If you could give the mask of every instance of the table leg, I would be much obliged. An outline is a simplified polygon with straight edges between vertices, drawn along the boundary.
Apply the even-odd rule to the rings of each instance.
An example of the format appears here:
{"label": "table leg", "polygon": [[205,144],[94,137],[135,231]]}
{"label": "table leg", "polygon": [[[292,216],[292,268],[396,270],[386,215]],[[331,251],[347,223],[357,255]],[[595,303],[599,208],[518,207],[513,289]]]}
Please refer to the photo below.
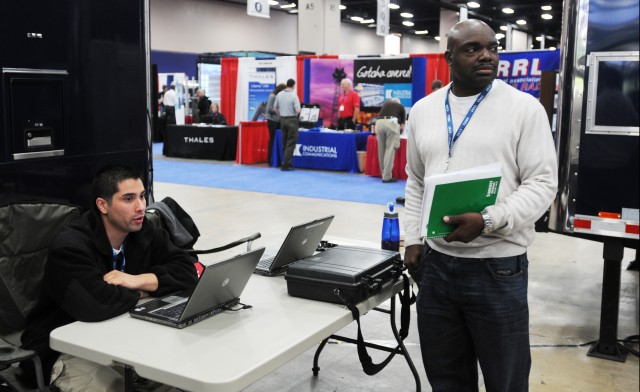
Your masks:
{"label": "table leg", "polygon": [[[391,329],[398,345],[396,348],[390,348],[372,343],[364,342],[366,347],[375,349],[386,352],[399,354],[404,356],[416,382],[416,391],[421,391],[421,384],[418,372],[406,348],[403,343],[401,338],[398,332],[395,320],[396,300],[394,295],[391,299],[391,306],[390,310],[383,309],[376,307],[372,308],[374,310],[388,314],[390,318]],[[317,376],[319,371],[318,362],[320,354],[330,338],[357,345],[358,341],[355,339],[345,337],[334,334],[323,340],[316,351],[314,358],[314,365],[312,369],[314,376]]]}
{"label": "table leg", "polygon": [[125,365],[125,392],[134,392],[133,379],[133,367],[129,366],[130,365]]}
{"label": "table leg", "polygon": [[395,338],[400,348],[400,353],[404,356],[416,382],[416,391],[421,391],[421,384],[419,376],[414,364],[398,332],[396,324],[395,316],[396,300],[394,295],[391,299],[390,321],[392,330]]}
{"label": "table leg", "polygon": [[314,356],[313,369],[312,367],[313,375],[317,376],[320,369],[318,365],[318,363],[319,357],[323,349],[327,343],[329,339],[330,338],[325,338],[320,344]]}

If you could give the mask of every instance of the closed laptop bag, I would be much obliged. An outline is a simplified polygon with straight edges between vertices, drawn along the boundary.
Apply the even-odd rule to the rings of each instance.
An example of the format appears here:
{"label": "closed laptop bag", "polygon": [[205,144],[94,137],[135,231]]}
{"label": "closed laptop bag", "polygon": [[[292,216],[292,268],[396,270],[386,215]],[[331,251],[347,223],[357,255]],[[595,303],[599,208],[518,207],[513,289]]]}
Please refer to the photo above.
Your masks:
{"label": "closed laptop bag", "polygon": [[379,292],[389,283],[398,279],[402,273],[402,261],[398,252],[378,249],[374,249],[340,245],[293,264],[289,267],[285,277],[287,284],[288,293],[293,296],[333,303],[342,304],[346,301],[357,303]]}

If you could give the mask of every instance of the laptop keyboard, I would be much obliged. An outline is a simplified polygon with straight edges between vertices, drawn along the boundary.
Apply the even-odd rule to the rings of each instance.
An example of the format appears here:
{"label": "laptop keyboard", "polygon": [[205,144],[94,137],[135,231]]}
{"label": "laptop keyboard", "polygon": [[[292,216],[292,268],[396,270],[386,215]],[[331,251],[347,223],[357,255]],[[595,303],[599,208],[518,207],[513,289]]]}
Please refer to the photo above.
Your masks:
{"label": "laptop keyboard", "polygon": [[260,260],[255,268],[259,270],[269,271],[274,260],[275,260],[275,256],[270,256],[272,257],[267,257]]}
{"label": "laptop keyboard", "polygon": [[168,307],[161,308],[151,312],[151,313],[162,316],[167,318],[176,320],[180,317],[184,310],[186,306],[187,302],[186,301],[176,305]]}

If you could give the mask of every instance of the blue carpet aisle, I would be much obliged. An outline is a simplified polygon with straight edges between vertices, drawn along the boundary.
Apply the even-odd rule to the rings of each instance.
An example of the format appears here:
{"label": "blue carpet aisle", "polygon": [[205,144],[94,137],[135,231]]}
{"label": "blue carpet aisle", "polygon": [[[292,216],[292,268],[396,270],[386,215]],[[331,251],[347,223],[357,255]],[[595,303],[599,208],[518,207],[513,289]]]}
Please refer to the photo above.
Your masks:
{"label": "blue carpet aisle", "polygon": [[283,172],[275,168],[252,165],[239,165],[218,161],[190,160],[166,158],[161,154],[162,143],[153,143],[153,153],[154,181],[190,185],[298,196],[377,204],[385,204],[399,196],[404,196],[405,181],[383,184],[379,178],[364,175],[341,172],[308,170],[300,169],[290,172]]}

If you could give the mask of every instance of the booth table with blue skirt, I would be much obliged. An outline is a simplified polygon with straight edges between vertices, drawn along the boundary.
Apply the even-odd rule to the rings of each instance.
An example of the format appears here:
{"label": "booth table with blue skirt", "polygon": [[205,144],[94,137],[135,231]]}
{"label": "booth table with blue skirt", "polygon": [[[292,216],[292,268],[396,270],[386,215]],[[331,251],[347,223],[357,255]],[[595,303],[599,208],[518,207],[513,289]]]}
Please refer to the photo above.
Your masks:
{"label": "booth table with blue skirt", "polygon": [[[359,167],[357,151],[366,151],[367,140],[371,132],[347,133],[339,131],[311,129],[313,130],[300,130],[297,141],[292,162],[292,167],[324,170],[345,171],[353,173],[359,173]],[[270,164],[275,167],[280,166],[283,159],[283,143],[281,130],[277,129]]]}

